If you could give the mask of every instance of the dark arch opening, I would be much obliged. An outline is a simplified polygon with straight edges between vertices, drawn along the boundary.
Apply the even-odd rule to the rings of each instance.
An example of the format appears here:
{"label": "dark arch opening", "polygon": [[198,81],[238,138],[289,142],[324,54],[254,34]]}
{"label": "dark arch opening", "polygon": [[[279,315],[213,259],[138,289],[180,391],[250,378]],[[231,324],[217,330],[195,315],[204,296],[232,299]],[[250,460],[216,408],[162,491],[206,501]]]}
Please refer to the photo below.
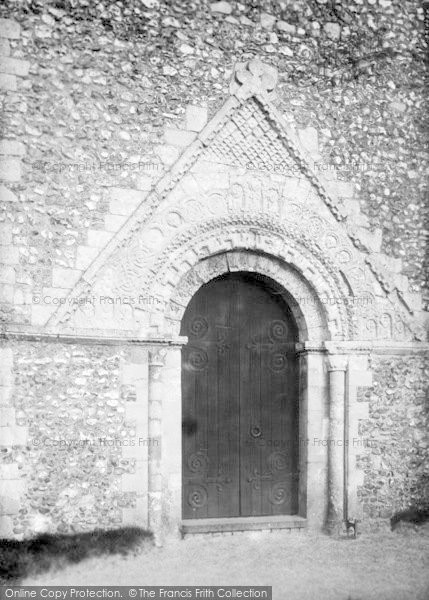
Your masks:
{"label": "dark arch opening", "polygon": [[185,519],[287,515],[298,514],[298,424],[299,402],[298,365],[295,345],[298,340],[298,328],[281,288],[268,277],[247,272],[235,272],[222,275],[203,285],[191,299],[182,320],[181,334],[188,336],[188,344],[182,349],[182,437],[183,515]]}

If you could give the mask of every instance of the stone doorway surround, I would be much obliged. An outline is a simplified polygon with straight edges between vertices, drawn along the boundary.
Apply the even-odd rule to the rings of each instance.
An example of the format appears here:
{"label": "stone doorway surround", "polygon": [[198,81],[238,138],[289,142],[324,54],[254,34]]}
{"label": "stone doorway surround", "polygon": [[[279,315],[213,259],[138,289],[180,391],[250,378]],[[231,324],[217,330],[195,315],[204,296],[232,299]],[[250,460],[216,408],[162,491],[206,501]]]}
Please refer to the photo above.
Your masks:
{"label": "stone doorway surround", "polygon": [[[269,278],[276,291],[282,293],[286,298],[299,329],[299,340],[312,340],[315,345],[319,344],[329,337],[327,323],[321,306],[317,303],[309,303],[302,309],[298,302],[300,295],[315,297],[315,291],[295,268],[281,260],[265,254],[261,254],[261,249],[227,250],[230,235],[226,231],[221,233],[225,241],[219,239],[214,255],[199,261],[182,275],[178,274],[170,305],[171,310],[166,316],[178,332],[183,314],[189,301],[202,285],[219,276],[229,272],[245,272],[264,275]],[[327,401],[323,369],[323,351],[314,354],[311,359],[313,364],[308,368],[309,354],[299,345],[301,378],[300,430],[299,435],[301,442],[311,434],[321,439],[325,437]],[[300,481],[299,488],[299,516],[304,517],[312,524],[318,521],[322,525],[326,508],[326,448],[307,447],[301,443],[299,458]],[[182,465],[180,456],[172,449],[171,455],[163,471],[171,473],[174,480],[181,482]],[[178,489],[175,506],[171,505],[171,514],[176,527],[181,524],[181,489]],[[181,431],[181,398],[175,404],[175,414],[173,427],[177,430]],[[309,410],[307,402],[309,384],[313,389],[312,404]],[[243,245],[238,231],[232,246],[239,248]],[[313,430],[308,430],[308,410],[315,417],[311,419]],[[306,381],[305,372],[315,376],[310,383]],[[321,378],[317,382],[317,372]],[[251,246],[249,238],[246,245]],[[172,388],[167,381],[167,388]],[[179,259],[176,264],[182,264]]]}
{"label": "stone doorway surround", "polygon": [[[245,250],[220,251],[208,258],[201,260],[182,274],[178,274],[166,317],[177,333],[186,305],[201,285],[225,273],[241,271],[262,274],[270,278],[277,291],[283,293],[299,326],[299,341],[297,347],[300,363],[300,382],[299,515],[305,522],[290,523],[290,528],[306,526],[320,530],[328,524],[330,531],[342,528],[345,497],[344,467],[345,447],[345,402],[348,395],[353,392],[353,376],[362,384],[370,384],[370,374],[367,370],[367,352],[354,343],[330,342],[329,320],[322,304],[317,301],[317,291],[293,265],[249,248]],[[158,459],[156,471],[158,477],[153,498],[149,503],[149,523],[163,535],[182,529],[181,505],[182,492],[181,437],[181,367],[180,346],[164,350],[164,357],[161,361],[159,352],[151,355],[149,366],[150,380],[152,369],[156,375],[156,398],[154,408],[155,415],[161,412],[161,397],[163,404],[163,421],[159,423],[162,440],[162,454]],[[347,483],[348,502],[350,509],[357,511],[355,494],[360,475],[354,469]],[[359,418],[365,417],[366,404],[362,403],[351,416],[355,428]],[[300,295],[315,298],[315,302],[299,304]],[[257,527],[250,517],[243,529]],[[152,400],[149,396],[149,424],[151,420]],[[270,527],[287,527],[286,523],[277,524],[273,522]],[[350,381],[349,365],[355,367]],[[261,521],[261,527],[268,528],[267,523]],[[337,335],[344,335],[341,328]],[[331,439],[336,443],[326,444]],[[231,528],[236,527],[231,519]]]}
{"label": "stone doorway surround", "polygon": [[[179,336],[181,318],[189,301],[201,285],[227,272],[244,271],[265,275],[283,293],[299,327],[300,387],[300,514],[309,528],[339,530],[345,516],[361,519],[358,491],[364,477],[356,462],[361,449],[350,441],[359,437],[359,421],[368,417],[367,393],[372,381],[370,360],[373,353],[410,354],[428,351],[420,296],[410,292],[407,276],[402,274],[400,261],[381,253],[381,231],[370,231],[353,186],[315,171],[314,164],[319,159],[316,130],[297,133],[274,105],[277,72],[256,60],[235,66],[228,100],[207,125],[202,111],[192,106],[187,112],[185,128],[167,132],[159,154],[165,158],[166,172],[156,181],[139,180],[138,189],[112,188],[111,219],[121,223],[116,231],[106,230],[103,248],[78,247],[75,269],[54,269],[52,294],[69,296],[56,312],[50,307],[32,307],[32,325],[4,333],[6,346],[9,339],[137,346],[127,367],[136,379],[142,372],[141,396],[129,415],[148,436],[159,443],[148,446],[146,455],[137,455],[137,471],[126,484],[130,491],[138,490],[136,505],[128,509],[124,523],[151,527],[159,539],[179,532],[181,525],[181,346],[187,341]],[[151,299],[151,303],[92,304],[75,300],[89,297],[130,297]],[[2,380],[9,381],[12,362],[8,360]]]}

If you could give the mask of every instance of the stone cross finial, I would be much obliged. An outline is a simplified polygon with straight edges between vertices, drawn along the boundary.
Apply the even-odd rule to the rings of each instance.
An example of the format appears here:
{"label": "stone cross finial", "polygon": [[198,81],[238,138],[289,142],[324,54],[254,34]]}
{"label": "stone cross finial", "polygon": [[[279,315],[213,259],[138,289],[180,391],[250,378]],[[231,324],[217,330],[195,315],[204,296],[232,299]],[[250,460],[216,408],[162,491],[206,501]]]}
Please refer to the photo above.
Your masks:
{"label": "stone cross finial", "polygon": [[262,93],[267,94],[270,99],[274,95],[274,91],[277,81],[277,70],[273,67],[262,62],[258,59],[253,59],[245,63],[237,63],[234,68],[234,72],[230,86],[230,92],[240,98],[247,98],[255,94]]}

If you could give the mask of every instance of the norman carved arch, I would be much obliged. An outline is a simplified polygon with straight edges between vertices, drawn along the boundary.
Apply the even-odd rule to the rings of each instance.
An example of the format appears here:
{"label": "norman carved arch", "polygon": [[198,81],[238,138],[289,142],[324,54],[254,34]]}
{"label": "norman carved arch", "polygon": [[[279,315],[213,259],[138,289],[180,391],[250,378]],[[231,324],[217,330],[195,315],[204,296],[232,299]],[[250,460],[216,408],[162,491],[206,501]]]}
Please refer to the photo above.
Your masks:
{"label": "norman carved arch", "polygon": [[[165,313],[165,318],[171,331],[177,334],[180,328],[180,324],[185,310],[191,299],[201,286],[215,278],[229,272],[246,272],[262,276],[266,283],[274,293],[282,295],[289,307],[298,327],[300,341],[312,340],[317,342],[330,339],[333,332],[329,330],[329,316],[324,307],[320,302],[314,289],[296,269],[279,259],[249,250],[232,250],[209,256],[192,267],[182,276],[174,289]],[[303,302],[303,297],[310,301]]]}
{"label": "norman carved arch", "polygon": [[[129,330],[138,329],[140,334],[161,335],[177,335],[181,316],[192,294],[205,282],[228,271],[247,271],[267,276],[277,283],[286,295],[297,320],[301,323],[302,340],[353,339],[354,318],[352,308],[345,303],[349,291],[332,261],[321,253],[318,245],[293,229],[264,220],[262,215],[257,219],[243,215],[236,219],[219,219],[209,220],[180,232],[150,264],[142,263],[131,254],[115,266],[111,264],[93,286],[91,294],[105,294],[107,288],[112,298],[138,290],[141,297],[154,299],[152,303],[95,305],[84,303],[70,308],[70,326],[81,328],[90,320],[95,326],[103,327],[109,321]],[[336,298],[336,303],[324,302],[325,298]],[[125,278],[126,288],[121,286],[121,277]]]}
{"label": "norman carved arch", "polygon": [[163,309],[158,309],[158,313],[164,313],[168,330],[172,333],[177,333],[182,315],[191,297],[202,284],[228,271],[246,271],[267,276],[278,284],[285,296],[299,326],[302,339],[346,339],[352,336],[353,316],[344,303],[322,304],[321,297],[345,297],[348,292],[332,264],[324,263],[298,240],[278,228],[264,227],[262,223],[246,223],[243,218],[240,223],[207,222],[204,226],[193,229],[178,237],[154,268],[153,274],[157,273],[156,279],[151,276],[148,291],[149,295],[162,299]]}

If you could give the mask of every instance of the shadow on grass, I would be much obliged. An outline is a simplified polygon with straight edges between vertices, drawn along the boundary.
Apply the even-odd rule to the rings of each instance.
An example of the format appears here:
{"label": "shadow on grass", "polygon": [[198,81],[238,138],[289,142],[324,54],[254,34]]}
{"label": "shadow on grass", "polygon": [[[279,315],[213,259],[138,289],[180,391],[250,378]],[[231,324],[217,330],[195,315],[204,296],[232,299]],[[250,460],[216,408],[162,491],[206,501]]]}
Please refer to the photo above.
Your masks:
{"label": "shadow on grass", "polygon": [[75,564],[87,558],[96,556],[118,554],[126,555],[137,550],[143,541],[151,541],[153,536],[150,532],[136,527],[126,527],[113,530],[107,530],[97,529],[91,532],[72,534],[42,534],[30,539],[22,541],[0,539],[0,584],[9,584],[18,583],[22,578],[48,570],[52,567],[62,567],[68,564]]}
{"label": "shadow on grass", "polygon": [[425,507],[411,507],[405,510],[395,513],[390,520],[391,528],[392,531],[396,530],[401,523],[408,523],[414,525],[415,527],[426,523],[429,521],[429,506]]}

